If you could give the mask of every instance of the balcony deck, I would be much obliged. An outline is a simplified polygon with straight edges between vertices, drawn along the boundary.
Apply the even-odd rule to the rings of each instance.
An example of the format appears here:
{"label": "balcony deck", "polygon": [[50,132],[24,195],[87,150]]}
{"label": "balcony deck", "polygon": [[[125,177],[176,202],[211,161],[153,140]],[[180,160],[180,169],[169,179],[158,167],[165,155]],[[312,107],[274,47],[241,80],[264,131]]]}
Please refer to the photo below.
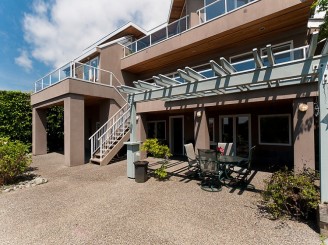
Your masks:
{"label": "balcony deck", "polygon": [[[254,47],[254,43],[267,42],[278,35],[282,32],[289,34],[304,27],[306,28],[311,2],[310,0],[301,2],[297,0],[283,1],[285,0],[277,0],[273,6],[271,0],[264,0],[260,1],[255,1],[221,17],[216,18],[192,28],[180,34],[122,59],[121,68],[123,70],[138,74],[142,73],[147,76],[161,69],[168,69],[183,64],[189,64],[195,60],[206,60],[213,59],[219,55],[224,56],[225,50],[235,50]],[[245,46],[245,44],[250,45],[250,47]]]}

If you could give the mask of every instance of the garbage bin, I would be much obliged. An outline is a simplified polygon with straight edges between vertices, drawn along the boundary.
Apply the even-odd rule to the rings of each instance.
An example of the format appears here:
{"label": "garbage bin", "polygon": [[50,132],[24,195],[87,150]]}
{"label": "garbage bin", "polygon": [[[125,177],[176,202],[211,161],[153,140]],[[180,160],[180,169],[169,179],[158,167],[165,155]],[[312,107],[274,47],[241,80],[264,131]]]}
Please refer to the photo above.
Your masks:
{"label": "garbage bin", "polygon": [[149,162],[147,161],[136,161],[135,163],[134,161],[135,169],[135,181],[138,183],[143,183],[147,181],[148,177],[147,175],[148,165]]}

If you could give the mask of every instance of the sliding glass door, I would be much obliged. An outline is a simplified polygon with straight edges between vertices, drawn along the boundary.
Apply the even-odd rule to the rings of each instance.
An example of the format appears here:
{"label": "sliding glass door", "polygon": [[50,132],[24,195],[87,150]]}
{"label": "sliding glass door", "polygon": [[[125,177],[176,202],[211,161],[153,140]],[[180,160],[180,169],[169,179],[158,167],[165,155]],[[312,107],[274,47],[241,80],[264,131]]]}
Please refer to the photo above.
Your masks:
{"label": "sliding glass door", "polygon": [[220,116],[220,142],[224,142],[228,143],[233,142],[234,144],[236,155],[243,157],[247,157],[249,149],[251,144],[250,137],[251,133],[250,120],[250,115],[234,115],[230,116]]}

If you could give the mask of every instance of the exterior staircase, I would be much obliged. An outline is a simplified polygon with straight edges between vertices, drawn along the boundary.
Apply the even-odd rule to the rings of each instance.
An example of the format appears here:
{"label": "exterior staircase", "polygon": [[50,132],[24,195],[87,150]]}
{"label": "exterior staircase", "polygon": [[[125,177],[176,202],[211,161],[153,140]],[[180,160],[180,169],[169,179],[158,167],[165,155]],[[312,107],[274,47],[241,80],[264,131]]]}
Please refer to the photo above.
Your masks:
{"label": "exterior staircase", "polygon": [[118,111],[100,128],[88,139],[91,140],[91,157],[90,162],[99,164],[101,166],[107,165],[119,151],[123,147],[124,142],[128,141],[130,136],[129,132],[130,124],[130,105],[127,103]]}

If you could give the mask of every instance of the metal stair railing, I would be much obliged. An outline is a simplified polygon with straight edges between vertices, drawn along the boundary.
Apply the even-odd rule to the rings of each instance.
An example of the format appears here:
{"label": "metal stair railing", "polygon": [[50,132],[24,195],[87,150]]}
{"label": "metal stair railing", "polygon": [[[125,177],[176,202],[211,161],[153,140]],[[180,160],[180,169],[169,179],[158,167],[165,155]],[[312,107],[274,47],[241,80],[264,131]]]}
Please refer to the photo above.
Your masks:
{"label": "metal stair railing", "polygon": [[114,147],[125,134],[129,128],[130,124],[130,110],[128,109],[115,121],[111,127],[106,130],[106,132],[99,137],[100,151],[99,150],[100,159],[102,159],[108,151]]}
{"label": "metal stair railing", "polygon": [[118,111],[106,122],[88,139],[91,140],[91,157],[95,154],[100,147],[100,142],[99,138],[111,128],[125,113],[126,112],[130,110],[130,105],[127,103]]}

